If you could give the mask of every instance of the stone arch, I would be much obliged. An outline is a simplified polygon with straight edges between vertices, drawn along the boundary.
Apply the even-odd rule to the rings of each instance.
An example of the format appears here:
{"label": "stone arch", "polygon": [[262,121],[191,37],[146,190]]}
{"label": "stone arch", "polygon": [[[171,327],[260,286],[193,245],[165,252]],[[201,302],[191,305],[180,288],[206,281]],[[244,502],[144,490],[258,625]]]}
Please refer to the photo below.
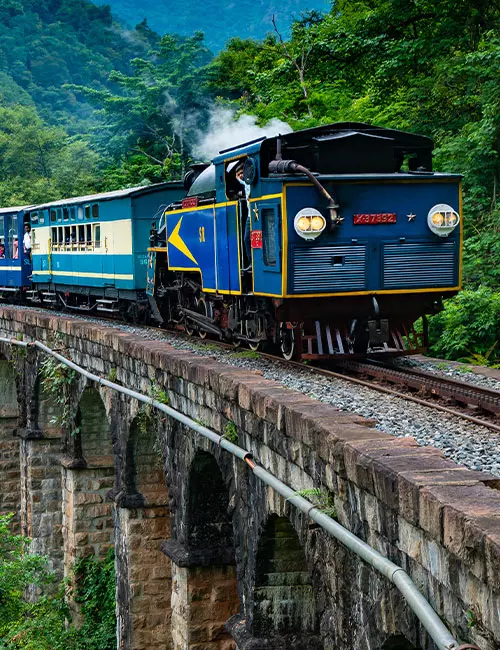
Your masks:
{"label": "stone arch", "polygon": [[125,494],[129,497],[133,497],[136,505],[144,505],[167,504],[168,497],[164,474],[163,462],[157,439],[158,435],[154,422],[144,412],[139,412],[131,423],[126,449],[125,470]]}
{"label": "stone arch", "polygon": [[401,635],[393,635],[387,639],[382,646],[380,650],[420,650],[420,646],[414,646],[405,636]]}
{"label": "stone arch", "polygon": [[190,468],[188,483],[187,512],[187,548],[192,549],[210,549],[222,551],[227,555],[234,552],[233,527],[228,513],[229,499],[229,494],[216,460],[213,455],[205,451],[198,451],[195,455]]}
{"label": "stone arch", "polygon": [[317,634],[319,625],[312,579],[308,567],[304,551],[300,543],[298,536],[289,519],[272,514],[267,520],[260,538],[257,551],[253,597],[253,609],[250,616],[249,627],[253,636],[257,638],[283,637],[293,638],[293,645],[297,648],[321,647],[313,635]]}
{"label": "stone arch", "polygon": [[0,479],[1,488],[0,493],[0,514],[16,512],[15,526],[18,533],[19,521],[18,514],[20,510],[21,495],[20,490],[20,441],[16,434],[18,425],[19,409],[15,372],[8,360],[0,353]]}
{"label": "stone arch", "polygon": [[75,420],[76,426],[81,444],[82,454],[87,463],[94,464],[97,462],[101,464],[112,462],[113,452],[112,442],[109,422],[105,406],[98,390],[92,387],[88,387],[84,389],[79,402]]}
{"label": "stone arch", "polygon": [[61,434],[59,421],[62,415],[62,411],[61,407],[48,392],[44,388],[43,381],[38,373],[34,388],[34,398],[33,403],[34,409],[33,425],[36,433],[39,433],[44,436],[56,437],[60,437]]}
{"label": "stone arch", "polygon": [[170,646],[171,588],[171,572],[170,563],[161,550],[161,545],[170,535],[170,514],[168,508],[168,493],[163,468],[163,460],[157,441],[159,433],[155,422],[140,409],[131,423],[125,446],[125,461],[122,474],[124,480],[116,497],[116,544],[117,588],[118,648],[147,648],[153,650],[161,650]]}
{"label": "stone arch", "polygon": [[229,492],[215,456],[207,451],[197,450],[186,465],[187,479],[183,485],[183,511],[185,515],[185,523],[179,526],[179,539],[169,541],[163,548],[172,561],[172,632],[173,650],[191,650],[202,646],[216,650],[233,650],[235,645],[226,629],[226,624],[240,609],[235,558],[233,527],[229,511],[230,505]]}
{"label": "stone arch", "polygon": [[0,353],[0,394],[3,398],[0,402],[0,418],[5,419],[14,419],[18,417],[19,413],[19,408],[17,396],[17,389],[14,369],[8,360]]}

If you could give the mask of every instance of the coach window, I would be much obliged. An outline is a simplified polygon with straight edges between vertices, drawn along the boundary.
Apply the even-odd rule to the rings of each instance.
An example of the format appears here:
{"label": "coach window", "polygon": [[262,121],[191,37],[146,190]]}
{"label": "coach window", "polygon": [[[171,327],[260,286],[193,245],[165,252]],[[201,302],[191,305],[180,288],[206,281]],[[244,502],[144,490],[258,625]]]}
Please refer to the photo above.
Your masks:
{"label": "coach window", "polygon": [[66,250],[70,250],[69,246],[71,242],[71,237],[70,239],[71,234],[71,230],[69,226],[65,226],[64,229],[64,242],[66,246]]}
{"label": "coach window", "polygon": [[62,210],[63,217],[63,221],[69,221],[69,211],[67,207],[64,207]]}
{"label": "coach window", "polygon": [[92,207],[92,217],[95,218],[99,218],[99,205],[97,204],[93,204]]}
{"label": "coach window", "polygon": [[78,232],[78,240],[79,248],[85,244],[85,226],[83,225],[79,225],[77,226]]}
{"label": "coach window", "polygon": [[91,214],[90,209],[90,205],[86,205],[85,208],[85,217],[86,219],[90,218]]}
{"label": "coach window", "polygon": [[38,224],[38,212],[32,212],[30,216],[31,224],[33,225]]}
{"label": "coach window", "polygon": [[45,222],[45,213],[46,212],[42,211],[38,213],[39,218],[39,222],[42,226]]}
{"label": "coach window", "polygon": [[86,230],[86,242],[87,246],[91,246],[92,244],[92,227],[89,223],[85,226]]}
{"label": "coach window", "polygon": [[55,209],[51,209],[50,212],[50,221],[52,222],[56,222],[57,220],[57,212]]}
{"label": "coach window", "polygon": [[58,227],[58,239],[59,247],[63,247],[62,246],[64,243],[64,231],[63,227]]}
{"label": "coach window", "polygon": [[77,208],[78,218],[79,220],[83,220],[84,213],[83,206],[78,206]]}
{"label": "coach window", "polygon": [[52,248],[56,247],[58,243],[58,231],[57,227],[53,227],[52,229],[51,227],[51,242]]}
{"label": "coach window", "polygon": [[100,225],[95,225],[94,228],[94,245],[96,248],[100,248],[101,242],[101,229]]}

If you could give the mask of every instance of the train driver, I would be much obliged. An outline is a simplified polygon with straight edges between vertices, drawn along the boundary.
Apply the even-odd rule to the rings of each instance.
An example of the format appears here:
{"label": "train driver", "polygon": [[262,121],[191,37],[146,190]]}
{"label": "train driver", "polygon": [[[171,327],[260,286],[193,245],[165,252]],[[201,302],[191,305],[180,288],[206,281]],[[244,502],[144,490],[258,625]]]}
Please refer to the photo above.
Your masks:
{"label": "train driver", "polygon": [[250,186],[245,183],[244,176],[244,167],[245,159],[241,159],[228,165],[226,170],[227,178],[227,198],[240,199],[241,223],[244,234],[243,238],[244,258],[243,271],[251,271],[251,241],[250,232],[251,228],[249,199],[250,193]]}

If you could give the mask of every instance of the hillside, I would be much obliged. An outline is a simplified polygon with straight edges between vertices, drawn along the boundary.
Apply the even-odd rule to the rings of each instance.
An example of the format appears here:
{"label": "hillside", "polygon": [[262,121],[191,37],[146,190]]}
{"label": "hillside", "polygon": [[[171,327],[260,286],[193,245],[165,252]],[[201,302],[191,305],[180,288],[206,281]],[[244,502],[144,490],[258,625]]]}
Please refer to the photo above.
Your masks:
{"label": "hillside", "polygon": [[190,35],[196,30],[204,31],[206,44],[215,52],[221,50],[229,39],[235,37],[260,39],[273,30],[271,19],[275,14],[279,29],[288,36],[292,20],[306,10],[329,11],[331,3],[326,0],[308,0],[304,3],[299,0],[244,0],[224,2],[217,0],[206,0],[202,6],[192,0],[188,2],[181,0],[159,0],[154,3],[145,3],[140,0],[107,0],[115,15],[122,17],[129,25],[135,25],[145,18],[154,30],[161,33],[177,33],[183,35]]}
{"label": "hillside", "polygon": [[96,88],[109,88],[108,74],[114,69],[126,73],[130,70],[130,59],[135,56],[142,56],[156,39],[156,35],[143,26],[133,31],[125,31],[116,24],[108,7],[98,7],[84,0],[1,0],[0,5],[0,104],[15,104],[34,105],[42,117],[50,123],[65,127],[72,132],[82,132],[86,121],[91,123],[95,121],[92,109],[70,91],[62,88],[66,84],[91,85]]}

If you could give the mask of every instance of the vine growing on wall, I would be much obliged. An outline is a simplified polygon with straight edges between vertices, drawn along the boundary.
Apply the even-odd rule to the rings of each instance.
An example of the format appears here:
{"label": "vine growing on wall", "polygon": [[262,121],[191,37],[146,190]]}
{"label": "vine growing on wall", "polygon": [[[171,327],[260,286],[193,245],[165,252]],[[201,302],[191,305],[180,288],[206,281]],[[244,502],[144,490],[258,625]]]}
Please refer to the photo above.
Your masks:
{"label": "vine growing on wall", "polygon": [[[48,558],[29,552],[30,539],[12,532],[12,514],[0,516],[0,650],[116,650],[115,581],[114,556],[112,548],[103,561],[92,556],[79,560],[74,567],[76,584],[72,595],[68,586],[73,581],[71,576],[58,584],[55,575],[50,569]],[[82,625],[77,628],[72,621],[68,600],[71,596],[81,605]],[[34,587],[38,593],[37,599],[28,598],[27,593],[32,592]]]}
{"label": "vine growing on wall", "polygon": [[59,413],[51,419],[51,423],[57,425],[75,435],[79,434],[79,427],[75,426],[76,409],[73,405],[72,394],[72,387],[77,375],[76,371],[57,361],[54,357],[48,356],[40,365],[39,373],[42,387],[44,392],[51,397],[54,402],[58,407]]}
{"label": "vine growing on wall", "polygon": [[83,619],[83,625],[79,630],[80,640],[85,639],[85,644],[77,648],[95,648],[101,650],[116,650],[116,609],[114,549],[110,548],[104,560],[99,560],[93,556],[82,558],[75,563],[74,570],[77,581],[75,592],[75,601],[81,605],[81,612]]}
{"label": "vine growing on wall", "polygon": [[[151,422],[154,434],[154,439],[153,450],[162,458],[164,454],[163,449],[163,429],[164,425],[167,420],[167,416],[153,405],[144,403],[139,410],[137,416],[138,427],[141,434],[146,436]],[[170,401],[167,391],[154,381],[149,391],[149,395],[154,401],[164,405],[168,405]]]}

